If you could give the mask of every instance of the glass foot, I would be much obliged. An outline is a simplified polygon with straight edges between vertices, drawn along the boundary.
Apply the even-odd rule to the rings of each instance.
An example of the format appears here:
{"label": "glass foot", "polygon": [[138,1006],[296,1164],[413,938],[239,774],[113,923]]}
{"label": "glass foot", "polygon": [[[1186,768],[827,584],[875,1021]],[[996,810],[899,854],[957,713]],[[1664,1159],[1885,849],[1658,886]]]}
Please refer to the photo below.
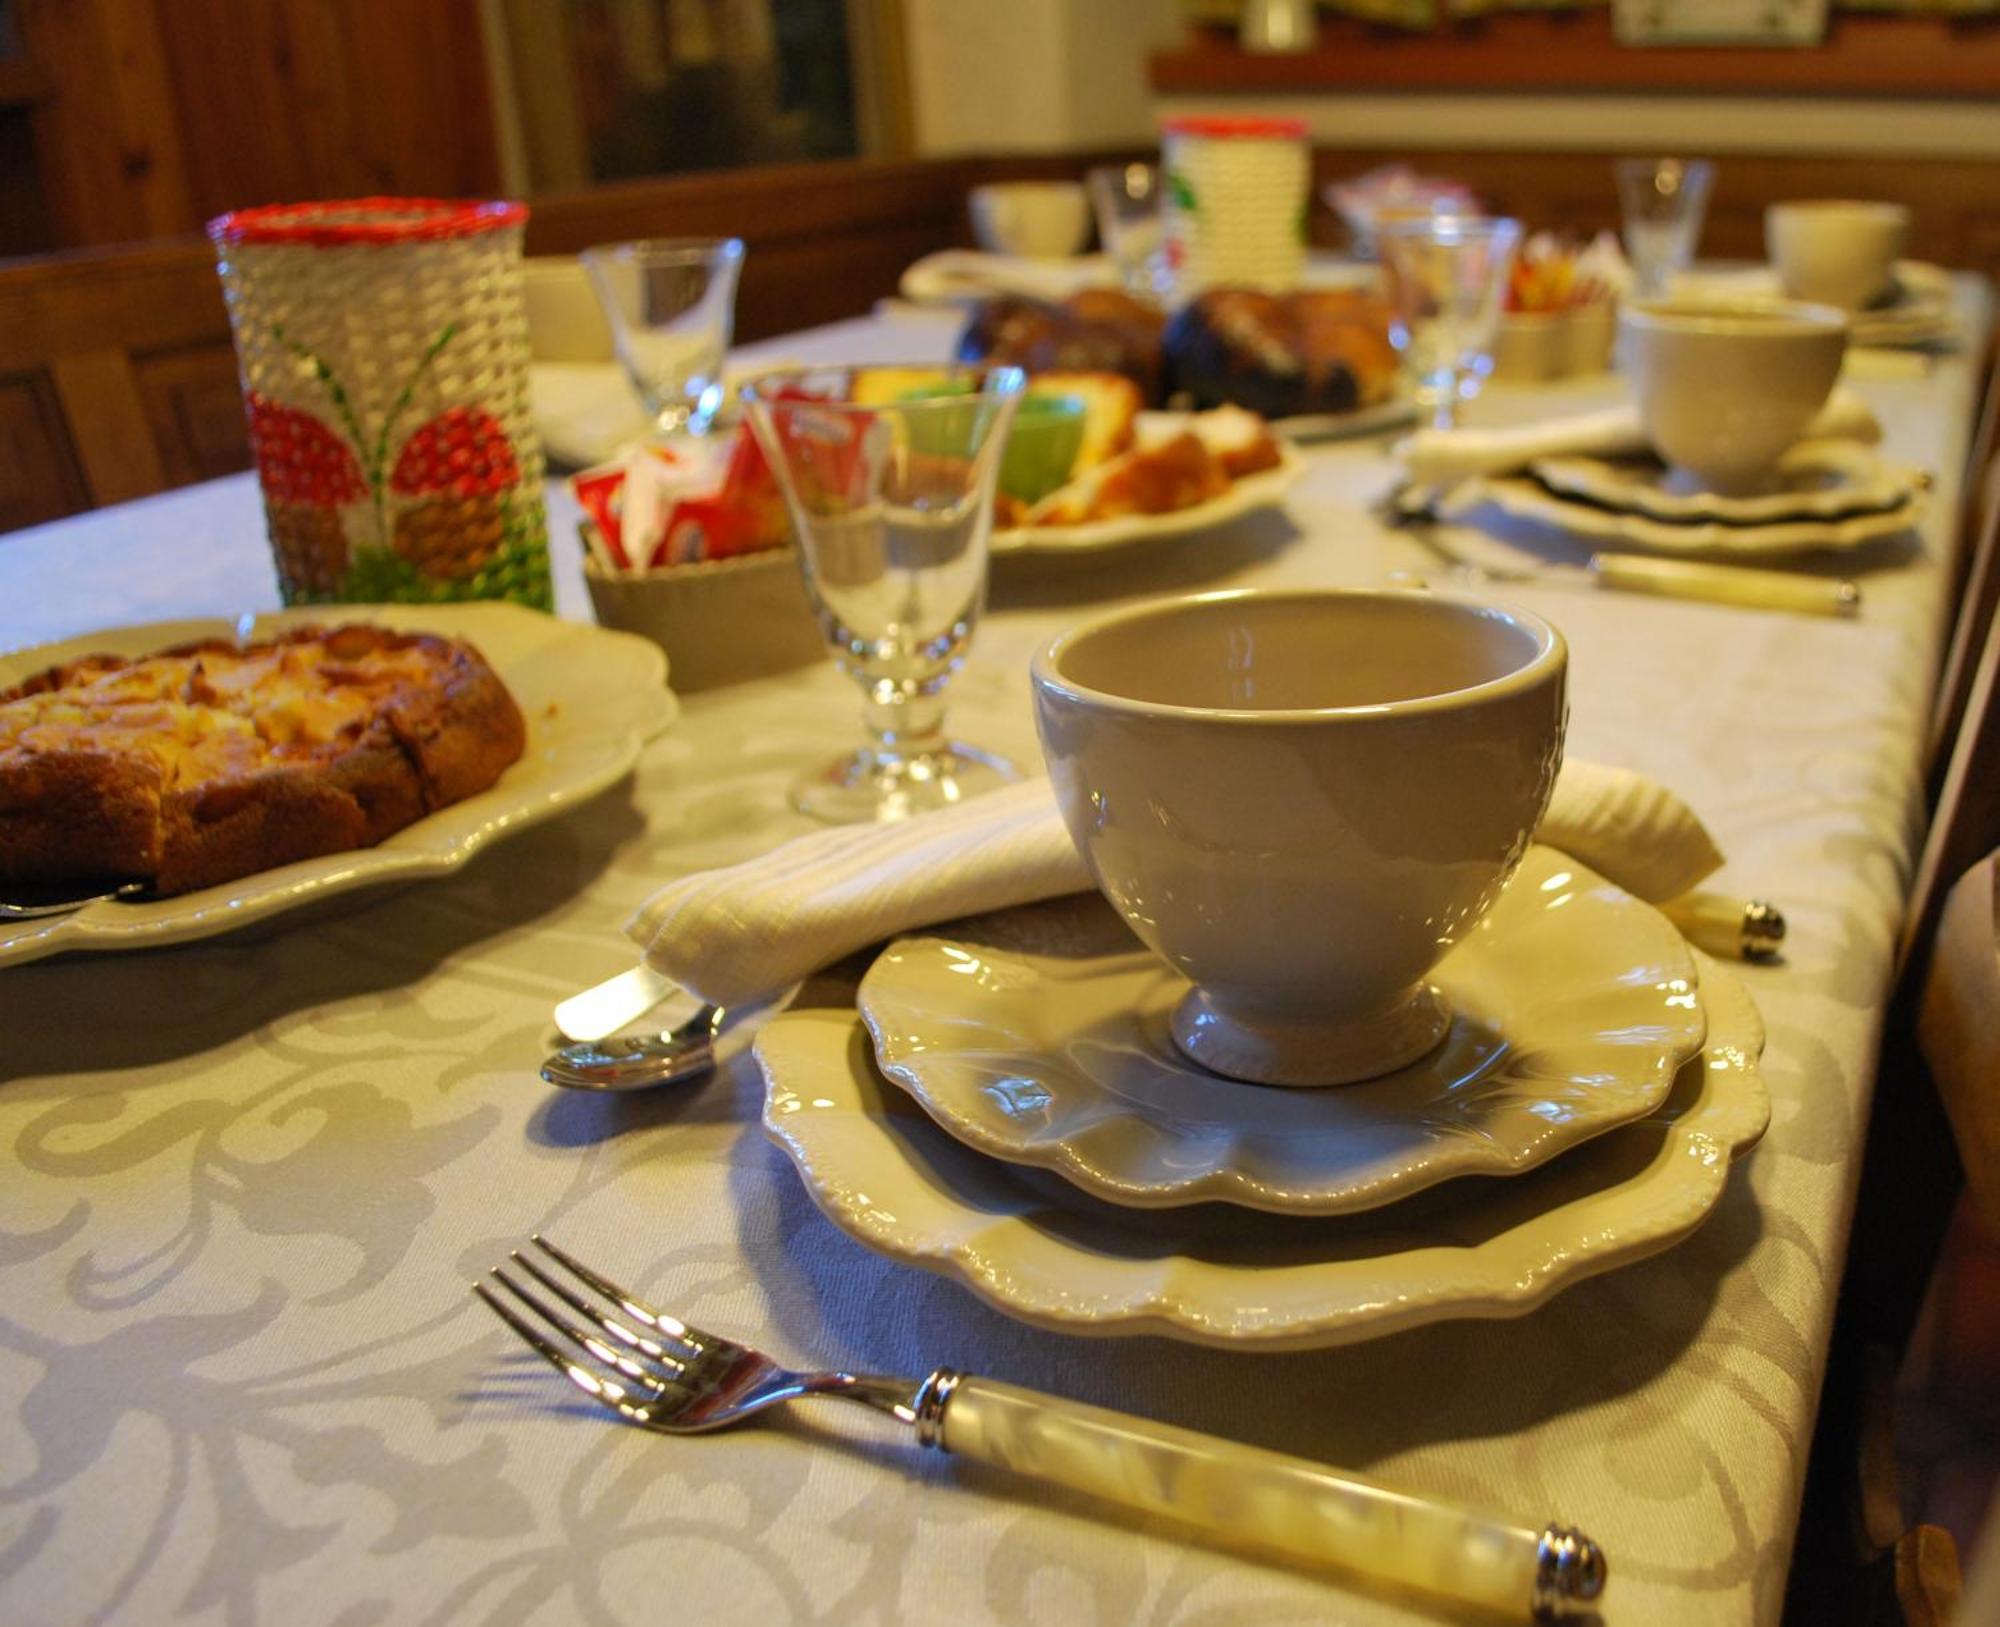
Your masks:
{"label": "glass foot", "polygon": [[809,816],[831,825],[898,820],[918,813],[948,807],[1022,778],[1020,770],[1002,757],[952,741],[935,752],[892,756],[865,748],[837,760],[796,783],[791,792],[792,805]]}

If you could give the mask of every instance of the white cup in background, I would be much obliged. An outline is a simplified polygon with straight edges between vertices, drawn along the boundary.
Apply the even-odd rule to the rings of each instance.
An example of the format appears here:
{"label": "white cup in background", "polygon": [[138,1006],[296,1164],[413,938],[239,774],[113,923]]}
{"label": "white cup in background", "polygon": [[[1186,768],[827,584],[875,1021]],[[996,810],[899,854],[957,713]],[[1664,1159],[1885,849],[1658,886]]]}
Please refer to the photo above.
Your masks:
{"label": "white cup in background", "polygon": [[1064,258],[1078,253],[1086,243],[1091,223],[1091,209],[1083,186],[1074,181],[996,183],[972,189],[969,202],[974,230],[980,245],[990,252],[1043,259]]}
{"label": "white cup in background", "polygon": [[1909,209],[1894,203],[1830,200],[1770,204],[1765,218],[1767,254],[1788,297],[1858,310],[1882,298],[1893,287],[1895,263],[1904,252],[1910,220]]}

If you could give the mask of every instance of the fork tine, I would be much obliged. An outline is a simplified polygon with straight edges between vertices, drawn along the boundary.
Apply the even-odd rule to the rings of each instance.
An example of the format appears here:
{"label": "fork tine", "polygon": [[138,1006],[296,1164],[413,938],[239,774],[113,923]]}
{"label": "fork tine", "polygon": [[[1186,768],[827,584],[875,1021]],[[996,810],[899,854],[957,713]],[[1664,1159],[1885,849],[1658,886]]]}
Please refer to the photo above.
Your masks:
{"label": "fork tine", "polygon": [[716,1342],[712,1336],[695,1329],[629,1293],[583,1264],[540,1234],[531,1234],[530,1241],[592,1289],[656,1331],[698,1353],[706,1346]]}
{"label": "fork tine", "polygon": [[[599,1309],[545,1271],[519,1250],[510,1251],[511,1260],[546,1290],[579,1315],[586,1318],[631,1348],[654,1360],[671,1365],[679,1373],[688,1365],[689,1355],[670,1350],[658,1342],[634,1331],[617,1318]],[[682,1348],[691,1354],[691,1346]]]}
{"label": "fork tine", "polygon": [[562,1337],[632,1381],[659,1395],[673,1394],[676,1388],[667,1378],[652,1372],[627,1355],[568,1322],[496,1267],[488,1275],[512,1294],[514,1298]]}
{"label": "fork tine", "polygon": [[650,1415],[644,1407],[634,1402],[624,1387],[568,1357],[480,1283],[474,1283],[471,1291],[531,1349],[573,1384],[599,1403],[619,1413],[630,1421],[641,1424],[650,1423]]}

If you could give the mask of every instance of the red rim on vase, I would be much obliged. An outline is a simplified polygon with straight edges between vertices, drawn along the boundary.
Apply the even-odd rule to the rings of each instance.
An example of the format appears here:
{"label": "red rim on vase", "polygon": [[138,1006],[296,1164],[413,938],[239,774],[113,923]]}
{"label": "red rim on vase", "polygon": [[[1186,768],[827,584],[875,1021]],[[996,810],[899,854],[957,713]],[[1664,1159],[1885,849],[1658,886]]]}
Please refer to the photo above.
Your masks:
{"label": "red rim on vase", "polygon": [[1308,124],[1302,119],[1278,117],[1204,115],[1171,117],[1163,122],[1162,128],[1165,134],[1211,138],[1304,140],[1308,133]]}
{"label": "red rim on vase", "polygon": [[392,246],[476,237],[522,225],[528,216],[527,205],[514,201],[373,197],[357,199],[266,205],[231,211],[207,223],[207,234],[217,246],[304,246],[309,247]]}

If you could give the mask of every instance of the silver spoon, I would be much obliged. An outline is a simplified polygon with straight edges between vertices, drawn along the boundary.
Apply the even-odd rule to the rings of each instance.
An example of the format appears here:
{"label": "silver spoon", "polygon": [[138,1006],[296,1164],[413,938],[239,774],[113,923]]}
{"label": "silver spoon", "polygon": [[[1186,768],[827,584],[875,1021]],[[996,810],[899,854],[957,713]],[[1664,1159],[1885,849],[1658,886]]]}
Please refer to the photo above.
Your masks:
{"label": "silver spoon", "polygon": [[547,1058],[540,1071],[544,1082],[565,1088],[616,1092],[651,1088],[685,1079],[714,1066],[715,1043],[729,1014],[722,1008],[706,1004],[680,1025],[656,1034],[612,1037],[567,1045]]}
{"label": "silver spoon", "polygon": [[611,1092],[639,1091],[680,1082],[705,1072],[738,1054],[764,1020],[788,1004],[794,990],[788,989],[768,1001],[727,1008],[702,1004],[682,1023],[659,1033],[615,1036],[566,1046],[547,1057],[540,1071],[543,1081],[563,1088]]}
{"label": "silver spoon", "polygon": [[41,919],[74,912],[96,902],[139,898],[147,892],[145,882],[131,881],[110,890],[82,896],[50,896],[35,898],[0,899],[0,921],[15,921]]}

